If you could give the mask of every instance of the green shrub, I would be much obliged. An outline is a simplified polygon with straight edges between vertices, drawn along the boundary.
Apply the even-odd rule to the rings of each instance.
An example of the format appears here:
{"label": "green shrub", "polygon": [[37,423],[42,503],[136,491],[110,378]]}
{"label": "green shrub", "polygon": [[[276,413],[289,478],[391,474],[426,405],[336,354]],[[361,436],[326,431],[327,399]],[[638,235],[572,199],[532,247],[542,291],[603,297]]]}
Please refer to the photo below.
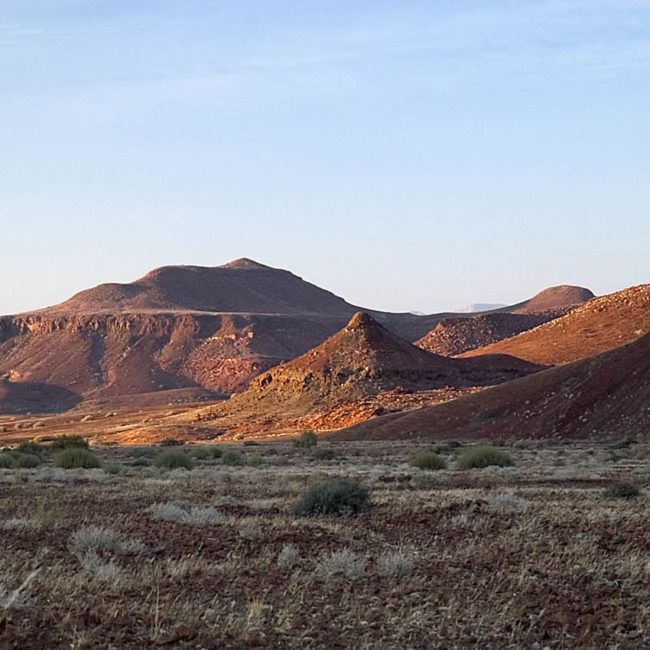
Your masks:
{"label": "green shrub", "polygon": [[108,463],[103,466],[104,472],[108,474],[115,475],[120,474],[122,470],[122,466],[118,463]]}
{"label": "green shrub", "polygon": [[210,449],[204,446],[193,446],[190,451],[191,457],[197,460],[204,460],[209,458],[213,458],[213,455]]}
{"label": "green shrub", "polygon": [[65,435],[56,436],[51,443],[51,447],[55,450],[61,450],[69,448],[88,448],[88,443],[82,436],[76,435],[71,435],[63,434]]}
{"label": "green shrub", "polygon": [[303,431],[298,438],[294,439],[293,442],[294,447],[301,448],[310,448],[316,446],[318,443],[318,438],[316,432],[309,430],[311,431]]}
{"label": "green shrub", "polygon": [[637,498],[641,493],[638,487],[628,482],[618,482],[607,487],[603,492],[603,496],[608,499],[630,499]]}
{"label": "green shrub", "polygon": [[356,481],[348,479],[329,479],[313,485],[308,490],[294,505],[293,510],[294,514],[301,516],[321,516],[330,515],[339,516],[352,515],[369,510],[370,506],[368,489]]}
{"label": "green shrub", "polygon": [[216,445],[212,445],[210,450],[211,450],[212,455],[215,459],[220,458],[221,458],[223,451],[220,447]]}
{"label": "green shrub", "polygon": [[19,445],[16,449],[17,452],[23,454],[32,454],[40,457],[43,453],[45,451],[42,446],[33,442],[24,442]]}
{"label": "green shrub", "polygon": [[178,449],[165,449],[158,454],[154,460],[154,464],[158,467],[163,467],[169,469],[185,468],[186,469],[191,470],[193,466],[192,460],[186,452]]}
{"label": "green shrub", "polygon": [[95,468],[101,466],[95,455],[85,448],[77,446],[73,446],[67,448],[60,452],[55,457],[54,462],[56,466],[66,469],[85,468]]}
{"label": "green shrub", "polygon": [[6,453],[2,452],[4,453],[0,453],[0,468],[7,469],[15,467],[15,459],[10,453]]}
{"label": "green shrub", "polygon": [[17,468],[34,468],[38,466],[42,463],[41,459],[37,455],[33,454],[18,454],[15,460],[15,464]]}
{"label": "green shrub", "polygon": [[243,442],[244,447],[245,446],[260,446],[260,444],[258,441],[254,440],[247,440]]}
{"label": "green shrub", "polygon": [[249,457],[247,464],[252,467],[259,467],[264,466],[265,462],[264,458],[260,455],[256,454]]}
{"label": "green shrub", "polygon": [[461,469],[482,468],[490,466],[495,466],[504,467],[513,465],[513,461],[508,454],[495,447],[487,445],[479,445],[466,449],[458,458],[457,463],[457,467]]}
{"label": "green shrub", "polygon": [[410,463],[413,466],[423,470],[440,470],[446,467],[446,460],[433,451],[423,451],[418,453],[411,458]]}
{"label": "green shrub", "polygon": [[135,467],[148,467],[152,464],[149,458],[142,456],[135,459],[129,463],[128,464]]}
{"label": "green shrub", "polygon": [[244,457],[240,452],[233,450],[224,450],[221,456],[221,459],[223,464],[235,466],[244,465],[245,461]]}

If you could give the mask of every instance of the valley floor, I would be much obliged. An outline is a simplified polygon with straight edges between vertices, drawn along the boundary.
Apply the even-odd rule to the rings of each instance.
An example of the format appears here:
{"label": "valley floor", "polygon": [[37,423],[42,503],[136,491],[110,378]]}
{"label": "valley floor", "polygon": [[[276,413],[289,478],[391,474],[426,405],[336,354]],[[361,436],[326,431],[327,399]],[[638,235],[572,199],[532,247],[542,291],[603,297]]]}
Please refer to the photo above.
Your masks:
{"label": "valley floor", "polygon": [[[48,454],[36,469],[0,469],[0,647],[40,648],[253,647],[282,648],[638,648],[650,645],[650,537],[648,497],[650,482],[650,444],[518,442],[502,447],[514,460],[514,467],[455,470],[458,448],[442,447],[449,469],[432,472],[412,468],[408,459],[427,446],[414,443],[338,443],[322,441],[313,449],[299,449],[286,442],[223,448],[237,452],[219,460],[197,445],[183,445],[197,457],[192,470],[165,470],[152,465],[160,447],[95,447],[103,468],[69,471],[54,467]],[[313,481],[332,476],[357,479],[369,488],[373,509],[353,517],[302,518],[291,513],[292,505]],[[634,481],[645,492],[635,500],[604,499],[602,489],[616,480]],[[194,519],[172,513],[197,507]]]}

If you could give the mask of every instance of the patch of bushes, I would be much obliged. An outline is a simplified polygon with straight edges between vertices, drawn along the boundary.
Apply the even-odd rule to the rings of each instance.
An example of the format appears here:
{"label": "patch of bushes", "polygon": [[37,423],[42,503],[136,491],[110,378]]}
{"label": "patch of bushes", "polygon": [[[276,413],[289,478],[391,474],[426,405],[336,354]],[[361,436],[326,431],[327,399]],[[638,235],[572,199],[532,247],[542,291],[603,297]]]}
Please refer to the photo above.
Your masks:
{"label": "patch of bushes", "polygon": [[148,509],[154,519],[161,521],[194,525],[208,525],[218,523],[224,520],[224,515],[214,508],[201,506],[190,501],[179,499],[168,501],[169,502],[155,504]]}
{"label": "patch of bushes", "polygon": [[358,482],[350,479],[329,479],[315,484],[294,504],[293,513],[300,516],[343,516],[354,515],[369,510],[371,506],[368,489]]}
{"label": "patch of bushes", "polygon": [[7,469],[14,468],[15,464],[15,460],[13,456],[9,453],[4,452],[0,454],[0,469]]}
{"label": "patch of bushes", "polygon": [[245,446],[260,446],[260,443],[255,440],[247,440],[243,442],[244,447]]}
{"label": "patch of bushes", "polygon": [[510,456],[506,453],[495,447],[488,445],[479,445],[468,448],[458,457],[457,464],[458,469],[484,468],[490,466],[508,467],[514,464]]}
{"label": "patch of bushes", "polygon": [[422,470],[427,470],[431,471],[445,469],[446,467],[446,463],[445,459],[432,450],[420,452],[413,456],[410,461],[411,465]]}
{"label": "patch of bushes", "polygon": [[65,469],[90,468],[96,468],[100,466],[100,463],[93,453],[83,447],[73,446],[65,449],[57,454],[54,459],[55,466]]}
{"label": "patch of bushes", "polygon": [[603,492],[603,497],[609,499],[630,499],[637,498],[641,493],[640,489],[636,486],[628,482],[618,482],[607,487]]}
{"label": "patch of bushes", "polygon": [[184,451],[179,449],[165,449],[158,454],[154,460],[154,466],[170,469],[184,468],[188,470],[192,470],[193,464],[191,457]]}
{"label": "patch of bushes", "polygon": [[16,449],[17,452],[23,454],[30,454],[35,455],[40,457],[43,453],[45,451],[42,446],[32,441],[33,442],[24,442],[19,445]]}
{"label": "patch of bushes", "polygon": [[250,456],[247,463],[249,467],[260,467],[264,465],[265,463],[264,458],[260,455],[259,454],[255,454],[255,455]]}
{"label": "patch of bushes", "polygon": [[103,466],[104,472],[111,475],[116,475],[121,473],[122,469],[121,465],[117,463],[108,463]]}
{"label": "patch of bushes", "polygon": [[244,465],[245,461],[244,457],[240,452],[233,450],[226,450],[222,452],[221,459],[223,464],[228,465],[235,466],[239,466]]}
{"label": "patch of bushes", "polygon": [[318,435],[313,431],[309,430],[307,431],[303,431],[299,436],[299,437],[293,440],[293,446],[297,448],[311,448],[317,446],[318,442]]}
{"label": "patch of bushes", "polygon": [[364,576],[366,569],[366,560],[348,549],[344,549],[339,551],[335,551],[321,558],[315,570],[316,575],[321,579],[327,579],[331,578],[342,577],[354,580]]}
{"label": "patch of bushes", "polygon": [[38,467],[42,462],[38,455],[32,454],[25,454],[21,453],[16,455],[15,460],[15,468],[33,468]]}
{"label": "patch of bushes", "polygon": [[51,443],[51,448],[56,451],[59,450],[63,450],[69,448],[88,448],[89,446],[87,441],[82,436],[76,435],[71,435],[63,434],[54,438]]}
{"label": "patch of bushes", "polygon": [[190,453],[191,457],[197,460],[203,460],[208,459],[214,457],[210,449],[204,446],[192,446]]}

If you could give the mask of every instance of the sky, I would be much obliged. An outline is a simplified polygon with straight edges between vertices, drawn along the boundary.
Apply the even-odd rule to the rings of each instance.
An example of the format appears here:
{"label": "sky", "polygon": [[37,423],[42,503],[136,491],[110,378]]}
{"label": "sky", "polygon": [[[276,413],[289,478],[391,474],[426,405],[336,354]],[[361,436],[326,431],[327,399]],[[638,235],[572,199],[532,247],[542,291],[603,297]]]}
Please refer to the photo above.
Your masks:
{"label": "sky", "polygon": [[241,256],[286,269],[363,307],[399,311],[444,311],[477,302],[513,303],[554,284],[579,284],[601,294],[650,280],[650,0],[480,0],[288,0],[0,0],[0,237],[3,267],[0,282],[0,313],[16,313],[60,302],[79,290],[104,282],[130,282],[153,268],[169,264],[218,265]]}

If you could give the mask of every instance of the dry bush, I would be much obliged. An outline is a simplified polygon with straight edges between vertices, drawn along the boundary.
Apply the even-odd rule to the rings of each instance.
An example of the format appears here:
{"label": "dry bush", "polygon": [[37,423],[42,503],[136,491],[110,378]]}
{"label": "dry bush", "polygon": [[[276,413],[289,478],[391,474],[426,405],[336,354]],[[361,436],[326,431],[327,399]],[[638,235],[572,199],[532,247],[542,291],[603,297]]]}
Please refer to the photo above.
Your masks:
{"label": "dry bush", "polygon": [[344,549],[322,556],[315,570],[315,575],[321,579],[326,579],[340,577],[344,577],[353,580],[361,578],[365,575],[366,567],[366,560],[348,549]]}
{"label": "dry bush", "polygon": [[155,520],[194,525],[209,525],[219,523],[224,520],[224,515],[213,507],[204,507],[185,500],[173,500],[165,503],[160,503],[153,505],[149,510]]}

